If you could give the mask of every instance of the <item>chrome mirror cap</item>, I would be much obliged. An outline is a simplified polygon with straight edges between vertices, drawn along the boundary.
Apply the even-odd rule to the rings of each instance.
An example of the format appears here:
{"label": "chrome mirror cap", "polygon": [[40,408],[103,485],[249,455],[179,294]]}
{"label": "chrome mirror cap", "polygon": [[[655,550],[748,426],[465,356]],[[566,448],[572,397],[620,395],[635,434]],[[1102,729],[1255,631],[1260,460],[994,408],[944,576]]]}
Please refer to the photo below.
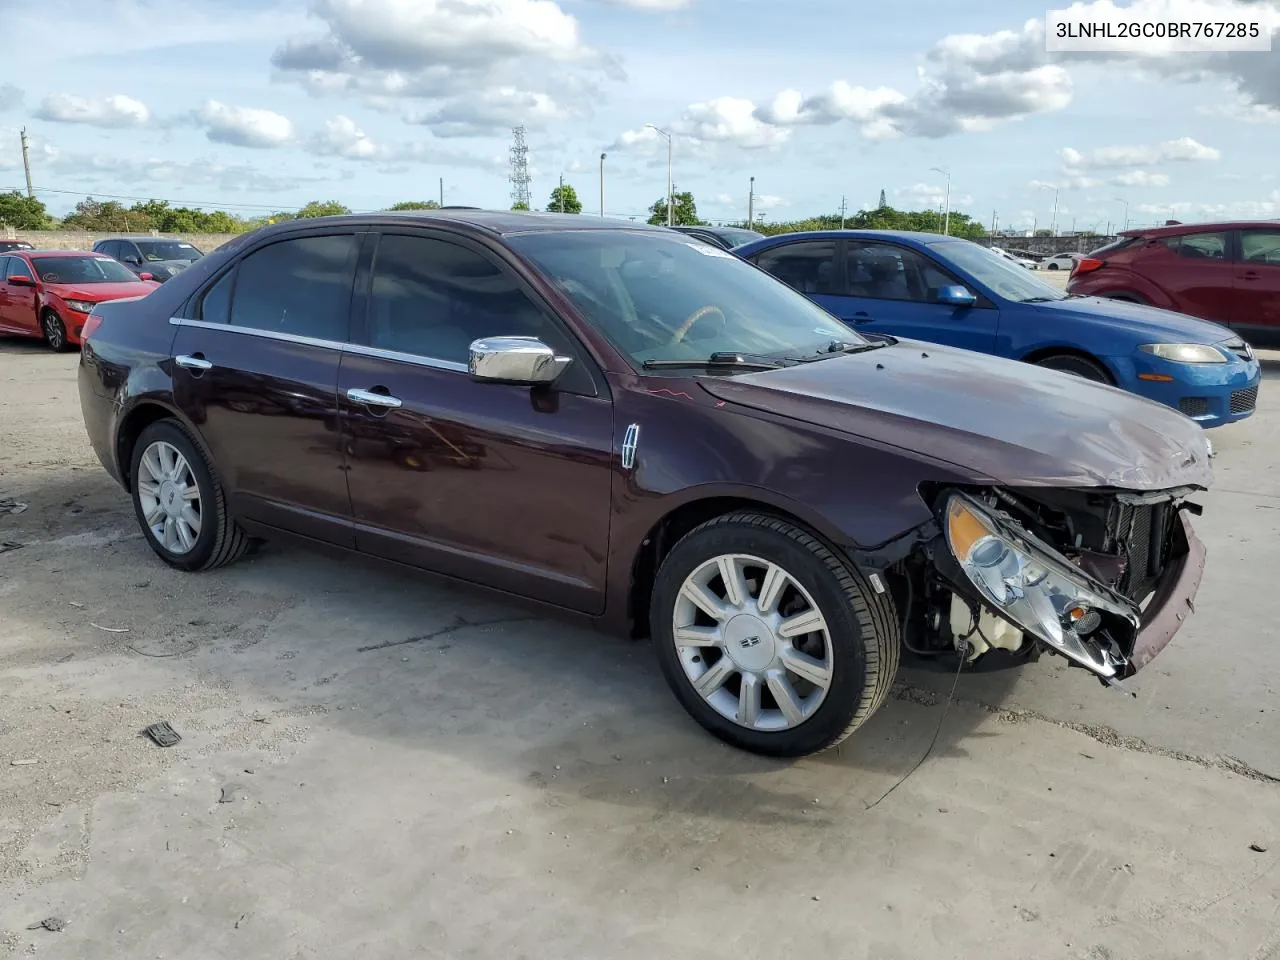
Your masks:
{"label": "chrome mirror cap", "polygon": [[536,337],[500,336],[480,339],[472,342],[469,353],[469,370],[473,378],[480,381],[528,385],[543,385],[553,383],[573,361],[570,357],[557,356],[553,350]]}

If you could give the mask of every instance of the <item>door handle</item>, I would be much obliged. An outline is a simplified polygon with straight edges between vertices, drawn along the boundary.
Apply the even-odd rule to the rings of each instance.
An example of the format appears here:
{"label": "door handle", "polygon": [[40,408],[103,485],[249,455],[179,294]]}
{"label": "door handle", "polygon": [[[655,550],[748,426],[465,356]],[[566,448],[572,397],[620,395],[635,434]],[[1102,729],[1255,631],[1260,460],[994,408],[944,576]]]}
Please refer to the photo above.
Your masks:
{"label": "door handle", "polygon": [[175,363],[180,367],[194,371],[198,371],[203,372],[212,369],[213,364],[205,359],[199,353],[192,355],[179,355],[174,358]]}
{"label": "door handle", "polygon": [[402,401],[398,398],[385,393],[381,393],[357,388],[347,390],[347,399],[367,406],[388,409],[394,409],[402,406]]}
{"label": "door handle", "polygon": [[1249,271],[1244,273],[1242,278],[1246,280],[1254,280],[1259,279],[1259,273],[1255,271]]}

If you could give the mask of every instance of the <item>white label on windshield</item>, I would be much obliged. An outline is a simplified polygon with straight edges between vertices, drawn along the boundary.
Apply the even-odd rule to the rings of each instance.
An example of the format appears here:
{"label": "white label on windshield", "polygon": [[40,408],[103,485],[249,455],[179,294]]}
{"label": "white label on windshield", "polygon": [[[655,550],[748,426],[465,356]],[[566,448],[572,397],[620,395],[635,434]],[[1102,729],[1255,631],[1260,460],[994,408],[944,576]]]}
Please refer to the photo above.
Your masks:
{"label": "white label on windshield", "polygon": [[685,245],[706,256],[728,259],[737,259],[734,255],[711,245],[703,243],[688,243]]}
{"label": "white label on windshield", "polygon": [[181,249],[194,249],[193,245],[186,243],[179,243],[178,246]]}

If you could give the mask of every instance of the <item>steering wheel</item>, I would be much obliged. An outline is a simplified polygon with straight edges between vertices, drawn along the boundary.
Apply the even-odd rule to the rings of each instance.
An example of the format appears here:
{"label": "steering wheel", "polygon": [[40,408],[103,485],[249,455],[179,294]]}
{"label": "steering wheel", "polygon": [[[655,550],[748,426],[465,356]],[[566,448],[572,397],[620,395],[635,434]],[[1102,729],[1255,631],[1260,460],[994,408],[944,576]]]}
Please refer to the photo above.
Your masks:
{"label": "steering wheel", "polygon": [[722,309],[714,305],[705,305],[694,311],[681,325],[674,334],[671,341],[672,344],[681,343],[692,328],[700,319],[712,313],[719,314],[721,323],[727,326],[727,318]]}

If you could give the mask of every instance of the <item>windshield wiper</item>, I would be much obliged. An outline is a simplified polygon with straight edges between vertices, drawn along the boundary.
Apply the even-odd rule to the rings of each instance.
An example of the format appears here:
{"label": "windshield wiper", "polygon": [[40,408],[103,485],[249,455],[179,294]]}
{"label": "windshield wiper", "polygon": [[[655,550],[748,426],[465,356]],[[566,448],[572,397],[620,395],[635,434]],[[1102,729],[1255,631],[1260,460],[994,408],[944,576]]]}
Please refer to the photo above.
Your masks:
{"label": "windshield wiper", "polygon": [[860,353],[878,349],[896,341],[885,341],[873,340],[862,343],[857,343],[835,340],[819,351],[817,355],[804,358],[802,362],[806,363],[819,361],[836,355]]}
{"label": "windshield wiper", "polygon": [[744,369],[764,370],[780,368],[787,365],[786,361],[768,357],[731,352],[716,352],[704,359],[672,359],[668,360],[650,359],[643,362],[642,366],[646,369],[666,369],[732,367]]}
{"label": "windshield wiper", "polygon": [[1060,302],[1059,301],[1067,297],[1059,297],[1037,296],[1022,300],[1019,302],[1026,303]]}

